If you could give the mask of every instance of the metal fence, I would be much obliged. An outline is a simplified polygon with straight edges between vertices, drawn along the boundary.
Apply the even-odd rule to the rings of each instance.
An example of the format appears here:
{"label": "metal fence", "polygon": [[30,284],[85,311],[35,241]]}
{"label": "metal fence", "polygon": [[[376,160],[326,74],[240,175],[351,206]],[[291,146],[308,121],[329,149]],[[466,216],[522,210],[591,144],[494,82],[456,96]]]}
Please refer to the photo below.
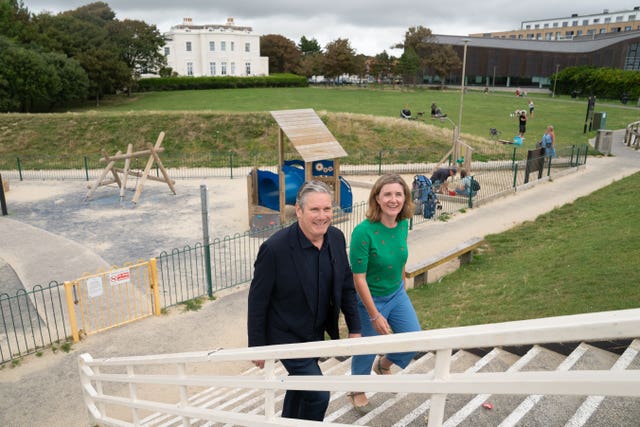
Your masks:
{"label": "metal fence", "polygon": [[23,356],[41,351],[50,346],[56,346],[65,342],[70,334],[70,330],[65,318],[65,300],[63,284],[53,281],[44,286],[36,285],[30,292],[20,288],[13,296],[6,293],[0,294],[0,317],[2,332],[0,336],[0,363],[16,360]]}
{"label": "metal fence", "polygon": [[[198,297],[211,296],[219,291],[249,282],[253,275],[253,263],[262,242],[282,226],[213,239],[209,244],[198,243],[161,252],[157,259],[158,282],[160,306],[166,308]],[[441,209],[436,210],[432,217],[426,218],[418,211],[411,220],[411,227],[429,221],[445,220],[450,215],[460,210],[470,208],[501,195],[511,192],[526,183],[586,164],[588,149],[587,144],[559,149],[555,158],[535,158],[527,160],[524,154],[516,148],[502,149],[502,155],[488,156],[486,161],[474,153],[475,160],[471,164],[472,178],[481,184],[481,188],[475,196],[464,196],[437,195]],[[0,318],[3,330],[0,336],[0,365],[68,339],[70,330],[66,323],[63,290],[60,284],[52,282],[48,287],[36,286],[29,292],[20,289],[15,296],[0,293]],[[345,165],[340,168],[346,174],[378,175],[383,173],[418,174],[433,170],[434,165],[425,163],[388,164],[381,161],[374,165]],[[338,209],[334,214],[334,225],[343,231],[349,246],[352,229],[365,218],[367,203],[363,201],[344,211]],[[86,179],[89,169],[75,170],[59,169],[66,179]],[[39,179],[36,171],[9,171],[24,179]],[[227,170],[228,176],[242,173],[245,169],[238,167],[232,167]],[[194,171],[178,168],[184,173],[183,177],[195,177]],[[206,171],[213,170],[220,174],[220,169],[203,168],[197,172],[209,176]],[[61,175],[46,174],[46,179],[63,179]],[[544,166],[540,172],[531,168],[532,164]],[[453,180],[452,186],[459,184],[459,180]],[[386,157],[398,157],[396,152]]]}

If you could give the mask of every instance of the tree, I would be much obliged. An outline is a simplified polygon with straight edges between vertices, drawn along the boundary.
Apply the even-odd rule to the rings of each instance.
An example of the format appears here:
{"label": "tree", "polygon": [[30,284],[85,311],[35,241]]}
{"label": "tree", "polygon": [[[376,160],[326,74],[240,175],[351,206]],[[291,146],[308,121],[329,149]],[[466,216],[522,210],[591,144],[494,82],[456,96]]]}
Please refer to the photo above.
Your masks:
{"label": "tree", "polygon": [[320,53],[309,53],[301,57],[299,72],[300,74],[308,78],[314,76],[319,76],[324,75],[324,56]]}
{"label": "tree", "polygon": [[376,55],[373,59],[371,63],[371,67],[370,72],[377,80],[384,80],[390,78],[395,74],[394,70],[395,66],[395,58],[389,55],[386,50],[381,53]]}
{"label": "tree", "polygon": [[438,45],[433,51],[431,56],[426,61],[428,67],[434,71],[434,73],[440,77],[441,86],[443,89],[446,81],[446,76],[455,70],[460,69],[462,62],[451,45]]}
{"label": "tree", "polygon": [[269,71],[272,73],[299,73],[301,54],[296,45],[293,41],[283,36],[274,34],[271,34],[260,37],[260,51],[263,56],[269,56]]}
{"label": "tree", "polygon": [[304,36],[302,36],[298,45],[298,49],[299,49],[303,56],[317,54],[322,53],[321,47],[318,42],[315,38],[310,40],[309,40]]}
{"label": "tree", "polygon": [[403,82],[415,84],[417,75],[420,68],[420,59],[415,51],[412,47],[406,47],[398,62],[397,70],[399,74],[403,76]]}
{"label": "tree", "polygon": [[348,39],[341,39],[339,38],[327,44],[325,48],[325,52],[324,56],[325,60],[325,74],[327,77],[334,78],[344,74],[355,74],[358,72],[355,60],[355,52],[351,47]]}

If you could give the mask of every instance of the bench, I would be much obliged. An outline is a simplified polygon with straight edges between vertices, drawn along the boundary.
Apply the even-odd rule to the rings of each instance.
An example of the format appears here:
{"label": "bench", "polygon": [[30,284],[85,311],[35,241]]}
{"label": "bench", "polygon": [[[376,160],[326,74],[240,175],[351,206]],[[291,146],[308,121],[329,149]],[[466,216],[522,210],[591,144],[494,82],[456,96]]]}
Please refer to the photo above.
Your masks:
{"label": "bench", "polygon": [[427,283],[428,275],[429,270],[453,260],[459,259],[461,265],[471,262],[473,258],[473,251],[485,243],[484,238],[476,237],[460,244],[448,251],[426,259],[416,264],[406,267],[406,279],[413,278],[413,287],[416,288]]}

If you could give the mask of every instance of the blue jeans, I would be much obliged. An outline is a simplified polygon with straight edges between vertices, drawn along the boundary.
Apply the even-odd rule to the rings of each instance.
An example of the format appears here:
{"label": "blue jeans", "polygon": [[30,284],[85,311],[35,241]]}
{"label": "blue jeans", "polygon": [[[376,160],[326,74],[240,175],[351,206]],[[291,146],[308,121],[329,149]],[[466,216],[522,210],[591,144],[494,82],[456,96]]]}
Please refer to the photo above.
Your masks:
{"label": "blue jeans", "polygon": [[[394,333],[413,332],[421,330],[417,316],[410,300],[402,284],[397,291],[387,296],[372,296],[375,304],[378,310],[386,319]],[[351,375],[369,375],[376,355],[371,353],[370,355],[357,355],[352,357]],[[367,311],[359,297],[358,298],[358,308],[362,325],[362,337],[379,335],[374,329]],[[409,363],[415,354],[415,352],[405,352],[403,353],[390,353],[386,355],[387,359],[399,367],[404,369]]]}

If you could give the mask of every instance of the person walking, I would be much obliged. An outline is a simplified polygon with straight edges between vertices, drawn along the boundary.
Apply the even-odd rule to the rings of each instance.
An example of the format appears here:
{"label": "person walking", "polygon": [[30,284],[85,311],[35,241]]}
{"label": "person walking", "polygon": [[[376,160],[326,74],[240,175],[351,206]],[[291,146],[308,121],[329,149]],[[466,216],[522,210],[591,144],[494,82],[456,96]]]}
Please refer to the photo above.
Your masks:
{"label": "person walking", "polygon": [[[352,233],[350,252],[350,258],[357,295],[363,337],[398,333],[420,331],[420,325],[415,311],[405,289],[405,267],[408,257],[408,247],[407,242],[409,219],[413,214],[413,204],[409,187],[399,175],[389,174],[380,177],[373,186],[369,196],[366,219],[356,226]],[[410,352],[382,354],[375,362],[375,354],[352,356],[351,375],[369,375],[372,370],[378,375],[391,375],[391,368],[394,364],[403,369],[408,365],[415,353]],[[348,394],[354,408],[363,414],[373,409],[364,392],[352,392]]]}
{"label": "person walking", "polygon": [[[248,343],[249,347],[277,344],[299,343],[324,340],[325,331],[332,340],[339,338],[338,322],[340,310],[344,315],[349,337],[361,337],[361,328],[352,273],[349,263],[344,234],[338,228],[331,226],[333,208],[331,190],[325,183],[318,181],[304,182],[298,192],[295,205],[297,222],[275,233],[261,245],[254,265],[255,269],[248,296]],[[286,390],[281,417],[323,421],[330,396],[329,391]],[[323,375],[316,358],[281,359],[289,375]],[[253,364],[264,369],[264,360],[255,360]]]}
{"label": "person walking", "polygon": [[548,125],[544,134],[541,141],[541,147],[544,148],[544,153],[545,157],[550,158],[556,157],[555,144],[555,139],[554,128],[552,125]]}
{"label": "person walking", "polygon": [[524,134],[526,133],[526,128],[527,120],[526,111],[521,111],[519,117],[519,134],[520,138],[524,138]]}

